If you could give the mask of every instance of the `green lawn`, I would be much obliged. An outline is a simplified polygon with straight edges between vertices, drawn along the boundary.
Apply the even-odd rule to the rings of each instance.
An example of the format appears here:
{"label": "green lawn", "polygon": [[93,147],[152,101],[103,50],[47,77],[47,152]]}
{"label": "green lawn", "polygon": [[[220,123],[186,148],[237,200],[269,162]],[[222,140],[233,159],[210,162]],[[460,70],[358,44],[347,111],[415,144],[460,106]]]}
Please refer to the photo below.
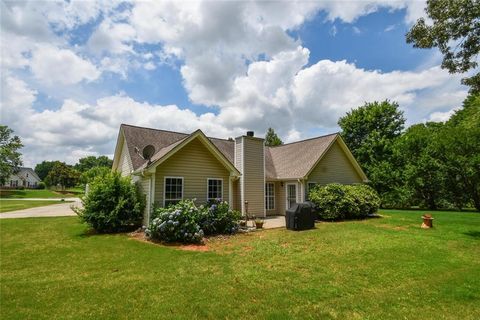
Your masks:
{"label": "green lawn", "polygon": [[83,191],[79,189],[70,189],[63,191],[55,191],[48,189],[28,189],[22,190],[2,189],[0,192],[0,198],[46,198],[44,199],[53,198],[74,197],[78,197],[83,195]]}
{"label": "green lawn", "polygon": [[31,200],[0,200],[0,213],[13,211],[31,208],[35,207],[48,206],[48,205],[64,203],[64,202],[59,201],[47,200],[41,200],[37,201]]}
{"label": "green lawn", "polygon": [[422,212],[382,211],[384,218],[361,221],[317,224],[316,230],[297,232],[281,229],[264,231],[210,242],[210,252],[190,252],[133,240],[126,235],[88,235],[86,227],[74,217],[0,220],[1,234],[1,294],[0,319],[49,319],[53,318],[132,319],[136,318],[215,319],[296,319],[300,318],[351,319],[480,319],[480,213],[434,212],[434,230],[420,230]]}

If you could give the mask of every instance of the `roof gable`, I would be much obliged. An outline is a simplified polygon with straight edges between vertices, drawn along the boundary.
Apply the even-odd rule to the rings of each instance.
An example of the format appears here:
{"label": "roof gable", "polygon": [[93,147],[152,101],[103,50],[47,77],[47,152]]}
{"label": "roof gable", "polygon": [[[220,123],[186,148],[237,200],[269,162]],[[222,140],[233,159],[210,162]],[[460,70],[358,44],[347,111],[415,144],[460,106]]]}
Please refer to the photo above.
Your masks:
{"label": "roof gable", "polygon": [[146,163],[142,165],[139,169],[146,169],[153,170],[159,165],[165,161],[171,156],[194,140],[198,139],[212,154],[221,163],[231,172],[234,172],[235,175],[240,175],[240,173],[233,164],[219,149],[201,130],[197,130],[190,135],[162,149],[153,156],[150,163]]}
{"label": "roof gable", "polygon": [[[148,163],[134,151],[136,146],[141,151],[146,145],[154,145],[156,152],[153,158],[158,159],[164,155],[172,148],[190,135],[188,134],[163,130],[154,129],[122,124],[120,128],[119,139],[122,134],[125,138],[126,144],[132,163],[134,170],[138,170],[141,167]],[[233,163],[233,156],[234,141],[214,138],[207,138],[214,144],[227,160]]]}
{"label": "roof gable", "polygon": [[329,147],[335,140],[338,135],[337,133],[328,135],[274,147],[266,147],[266,172],[267,178],[274,179],[297,179],[305,177],[323,155],[327,151]]}

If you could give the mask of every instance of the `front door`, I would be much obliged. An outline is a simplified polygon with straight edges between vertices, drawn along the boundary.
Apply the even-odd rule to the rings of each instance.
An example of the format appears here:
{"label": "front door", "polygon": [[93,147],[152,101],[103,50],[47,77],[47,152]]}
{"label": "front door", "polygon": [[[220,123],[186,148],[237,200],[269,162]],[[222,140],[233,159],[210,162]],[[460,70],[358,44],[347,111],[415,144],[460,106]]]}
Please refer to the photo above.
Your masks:
{"label": "front door", "polygon": [[297,185],[294,183],[290,184],[287,184],[286,186],[287,192],[286,200],[287,198],[287,209],[291,208],[293,205],[297,203]]}

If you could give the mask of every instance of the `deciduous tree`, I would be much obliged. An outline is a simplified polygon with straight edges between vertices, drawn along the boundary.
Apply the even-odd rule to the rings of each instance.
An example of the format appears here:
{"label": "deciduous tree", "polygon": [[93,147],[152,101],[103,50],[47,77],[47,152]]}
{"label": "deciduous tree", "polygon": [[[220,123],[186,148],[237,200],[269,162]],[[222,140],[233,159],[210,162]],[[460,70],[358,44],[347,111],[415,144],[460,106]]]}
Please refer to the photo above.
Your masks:
{"label": "deciduous tree", "polygon": [[[446,69],[451,73],[463,73],[475,69],[478,65],[478,55],[480,51],[480,0],[427,0],[427,6],[425,10],[429,20],[421,18],[415,23],[407,34],[406,37],[408,43],[413,43],[414,47],[423,48],[431,48],[435,47],[439,49],[443,55],[442,68]],[[462,82],[471,87],[472,93],[480,93],[480,73],[476,72],[472,77],[462,79]]]}
{"label": "deciduous tree", "polygon": [[11,175],[17,173],[21,164],[22,166],[21,154],[19,151],[23,146],[21,139],[17,136],[12,136],[13,130],[4,125],[0,125],[0,185],[4,185]]}

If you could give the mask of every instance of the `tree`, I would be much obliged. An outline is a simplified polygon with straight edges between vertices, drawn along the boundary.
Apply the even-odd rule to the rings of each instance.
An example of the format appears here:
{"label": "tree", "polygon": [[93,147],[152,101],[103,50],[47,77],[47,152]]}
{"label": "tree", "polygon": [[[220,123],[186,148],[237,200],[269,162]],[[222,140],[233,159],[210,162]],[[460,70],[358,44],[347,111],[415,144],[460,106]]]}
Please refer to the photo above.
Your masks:
{"label": "tree", "polygon": [[265,145],[268,146],[275,146],[282,145],[283,143],[282,141],[275,132],[273,128],[268,128],[267,132],[265,136]]}
{"label": "tree", "polygon": [[380,161],[387,160],[391,157],[393,151],[392,147],[393,141],[399,137],[404,127],[405,119],[397,103],[386,100],[382,102],[365,103],[365,105],[352,110],[345,116],[340,119],[338,123],[342,130],[341,135],[344,140],[356,158],[364,168],[368,171],[371,166]]}
{"label": "tree", "polygon": [[49,186],[55,186],[60,185],[63,191],[67,187],[72,187],[76,185],[79,179],[80,175],[78,171],[69,166],[62,162],[57,162],[53,167],[51,171],[50,171],[45,179],[45,183]]}
{"label": "tree", "polygon": [[36,165],[34,170],[37,174],[41,180],[44,180],[53,168],[55,164],[59,163],[59,161],[42,161],[42,162]]}
{"label": "tree", "polygon": [[426,124],[417,124],[410,127],[402,136],[397,144],[401,159],[405,166],[403,170],[403,176],[404,182],[410,191],[413,198],[413,202],[417,204],[422,204],[433,210],[438,208],[444,195],[443,188],[445,176],[440,159],[436,143],[439,139],[439,135],[444,125],[440,123],[431,122]]}
{"label": "tree", "polygon": [[11,175],[16,173],[19,171],[19,167],[22,165],[21,154],[18,150],[23,147],[23,145],[20,138],[16,135],[12,137],[13,130],[6,126],[0,125],[0,185],[4,185]]}
{"label": "tree", "polygon": [[101,156],[97,157],[93,156],[86,156],[88,157],[81,158],[77,164],[75,164],[74,168],[80,172],[84,172],[92,168],[97,167],[106,167],[111,168],[114,161],[110,159],[106,156]]}
{"label": "tree", "polygon": [[[478,65],[477,58],[480,51],[480,0],[427,0],[427,6],[425,10],[432,24],[428,24],[425,18],[419,18],[409,31],[406,36],[407,43],[413,43],[414,47],[423,48],[430,48],[437,47],[443,55],[442,68],[446,69],[451,73],[464,73],[470,70],[475,69]],[[471,93],[480,93],[480,73],[477,72],[474,76],[462,79],[462,83],[471,87]]]}
{"label": "tree", "polygon": [[480,126],[480,94],[472,94],[467,97],[463,103],[463,107],[455,112],[449,120],[448,122],[450,125],[463,127],[465,129],[472,129]]}
{"label": "tree", "polygon": [[94,167],[89,169],[81,174],[80,178],[80,182],[83,184],[87,184],[92,182],[96,177],[103,177],[107,175],[107,174],[111,172],[111,168],[101,166],[99,167]]}

